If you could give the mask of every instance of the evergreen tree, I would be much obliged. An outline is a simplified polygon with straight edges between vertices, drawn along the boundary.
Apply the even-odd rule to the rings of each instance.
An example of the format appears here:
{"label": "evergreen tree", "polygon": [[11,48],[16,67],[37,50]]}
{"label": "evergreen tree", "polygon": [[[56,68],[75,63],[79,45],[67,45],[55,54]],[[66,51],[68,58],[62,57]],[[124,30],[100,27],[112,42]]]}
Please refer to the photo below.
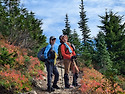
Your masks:
{"label": "evergreen tree", "polygon": [[125,74],[125,67],[122,66],[125,66],[125,57],[124,59],[125,55],[125,23],[122,24],[123,16],[120,16],[116,14],[118,13],[114,13],[111,11],[108,13],[106,10],[105,16],[100,16],[101,20],[102,18],[101,23],[104,25],[102,26],[98,26],[105,34],[105,39],[107,46],[107,48],[111,55],[111,59],[112,59],[114,63],[114,67],[120,70],[121,72],[121,73]]}
{"label": "evergreen tree", "polygon": [[97,58],[96,56],[97,62],[96,66],[100,66],[100,70],[99,71],[103,73],[108,80],[109,78],[110,83],[112,86],[112,90],[114,90],[115,94],[116,94],[116,90],[115,92],[116,86],[113,84],[117,83],[115,82],[118,81],[117,76],[117,69],[113,67],[113,63],[110,58],[109,52],[108,52],[106,43],[105,42],[105,37],[103,32],[99,32],[99,34],[97,36],[96,40],[96,44],[97,50],[96,48],[97,54]]}
{"label": "evergreen tree", "polygon": [[37,51],[37,50],[40,46],[41,45],[45,43],[46,42],[46,38],[43,34],[42,36],[43,30],[41,29],[42,23],[43,25],[42,20],[36,19],[34,13],[32,12],[28,12],[28,10],[27,9],[22,7],[20,4],[20,0],[3,0],[5,1],[1,1],[0,4],[1,9],[0,10],[1,10],[0,15],[1,15],[0,22],[0,31],[4,36],[10,43],[11,44],[13,43],[14,45],[29,49],[30,53],[30,54],[35,55],[35,54]]}
{"label": "evergreen tree", "polygon": [[88,19],[86,16],[86,12],[84,8],[83,0],[81,0],[80,11],[81,9],[80,14],[80,21],[78,22],[80,30],[82,33],[82,42],[83,44],[80,50],[81,50],[81,59],[85,60],[84,61],[84,64],[88,66],[90,66],[92,62],[93,53],[93,49],[92,44],[93,44],[90,37],[90,30],[87,25]]}
{"label": "evergreen tree", "polygon": [[9,29],[8,25],[9,27],[8,22],[8,17],[7,19],[8,13],[4,10],[6,10],[6,8],[2,3],[2,1],[0,1],[0,31],[3,36],[9,35],[8,27]]}
{"label": "evergreen tree", "polygon": [[86,19],[86,10],[85,12],[84,7],[83,0],[81,0],[80,10],[81,8],[80,15],[80,21],[78,22],[80,30],[82,33],[82,38],[83,36],[82,40],[84,45],[86,46],[88,43],[90,39],[90,33],[89,35],[90,31],[90,30],[87,25],[88,19],[87,17]]}
{"label": "evergreen tree", "polygon": [[103,34],[103,32],[99,32],[98,36],[97,34],[96,42],[96,46],[97,50],[96,48],[97,54],[97,58],[96,56],[97,62],[98,67],[99,66],[101,70],[107,70],[107,67],[112,65],[112,61],[110,60],[110,56],[108,51],[107,50],[107,46],[105,42],[104,32]]}
{"label": "evergreen tree", "polygon": [[76,31],[75,28],[72,35],[71,33],[72,38],[70,42],[73,44],[74,44],[74,45],[76,49],[75,50],[77,54],[80,54],[80,48],[81,44],[80,41],[79,36]]}
{"label": "evergreen tree", "polygon": [[68,40],[70,43],[72,39],[71,32],[72,32],[70,28],[71,27],[70,24],[68,16],[68,14],[66,14],[65,23],[65,29],[62,30],[63,34],[68,36]]}

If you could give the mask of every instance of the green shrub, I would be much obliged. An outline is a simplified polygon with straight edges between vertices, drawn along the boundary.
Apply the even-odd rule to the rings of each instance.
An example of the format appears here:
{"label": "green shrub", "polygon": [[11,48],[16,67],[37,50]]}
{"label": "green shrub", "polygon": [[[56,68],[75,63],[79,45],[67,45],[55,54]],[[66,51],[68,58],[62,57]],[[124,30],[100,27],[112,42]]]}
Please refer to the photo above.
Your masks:
{"label": "green shrub", "polygon": [[12,66],[13,65],[15,61],[15,57],[13,57],[14,55],[14,53],[9,53],[5,47],[1,48],[0,49],[0,64],[5,65],[3,64],[8,64]]}

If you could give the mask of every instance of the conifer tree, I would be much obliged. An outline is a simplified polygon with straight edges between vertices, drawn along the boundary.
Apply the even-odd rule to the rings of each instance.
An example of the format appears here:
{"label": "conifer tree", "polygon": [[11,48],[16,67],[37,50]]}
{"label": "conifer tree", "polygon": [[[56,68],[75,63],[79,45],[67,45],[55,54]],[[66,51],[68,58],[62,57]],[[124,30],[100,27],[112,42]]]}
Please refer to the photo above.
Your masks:
{"label": "conifer tree", "polygon": [[96,42],[96,46],[97,50],[96,48],[97,54],[97,58],[96,56],[98,67],[99,65],[100,69],[104,71],[105,70],[107,70],[107,67],[112,65],[112,61],[110,60],[110,56],[108,51],[107,50],[107,46],[105,42],[104,32],[103,34],[103,32],[99,32],[98,36],[97,34]]}
{"label": "conifer tree", "polygon": [[92,49],[93,51],[92,42],[90,36],[90,31],[91,33],[90,29],[89,29],[87,24],[88,20],[87,15],[86,17],[86,12],[84,8],[83,0],[81,0],[81,3],[79,9],[80,7],[80,21],[78,22],[80,30],[82,33],[82,42],[83,44],[81,48],[81,57],[84,61],[85,65],[90,66],[92,62],[93,53]]}
{"label": "conifer tree", "polygon": [[123,17],[124,16],[120,16],[116,14],[118,13],[113,13],[112,11],[108,12],[106,11],[104,16],[100,16],[101,20],[102,18],[101,23],[103,24],[102,26],[98,26],[105,34],[105,39],[107,46],[107,48],[111,56],[111,60],[112,59],[114,63],[114,67],[118,69],[118,71],[119,69],[121,73],[125,74],[125,67],[122,66],[125,66],[125,57],[124,59],[125,55],[125,23],[122,23]]}
{"label": "conifer tree", "polygon": [[68,36],[68,40],[70,43],[72,39],[71,32],[72,32],[70,28],[71,27],[70,24],[68,16],[68,14],[66,14],[65,23],[65,29],[62,30],[63,34]]}
{"label": "conifer tree", "polygon": [[72,38],[70,42],[73,44],[74,44],[75,48],[76,48],[75,51],[77,54],[80,54],[80,48],[81,44],[80,41],[79,36],[76,31],[75,28],[72,35],[71,33]]}
{"label": "conifer tree", "polygon": [[117,72],[118,72],[116,68],[113,67],[113,62],[111,61],[109,53],[107,49],[107,44],[105,42],[105,37],[103,32],[99,32],[99,34],[97,36],[96,40],[96,44],[97,50],[96,48],[97,53],[97,57],[96,57],[98,64],[97,62],[96,66],[100,66],[100,70],[99,71],[104,74],[107,79],[109,79],[110,83],[112,86],[112,90],[114,90],[115,94],[116,94],[116,90],[115,92],[116,86],[113,84],[117,83],[115,82],[118,81],[117,76]]}
{"label": "conifer tree", "polygon": [[9,14],[4,10],[6,9],[5,6],[2,5],[2,1],[0,1],[0,31],[3,36],[9,35],[8,26],[8,21],[7,23],[8,20],[7,15]]}
{"label": "conifer tree", "polygon": [[80,21],[78,22],[80,30],[82,33],[82,41],[85,46],[87,45],[90,39],[90,33],[89,35],[90,31],[90,30],[87,25],[88,19],[86,16],[86,10],[85,12],[84,7],[83,0],[81,0],[80,10],[81,8],[80,15]]}
{"label": "conifer tree", "polygon": [[0,28],[1,26],[0,30],[1,34],[5,36],[4,37],[8,40],[10,44],[15,44],[13,45],[19,46],[23,48],[27,48],[30,52],[30,54],[35,55],[35,54],[37,51],[37,50],[40,46],[41,45],[45,43],[46,43],[46,38],[44,34],[43,36],[43,30],[41,29],[42,23],[43,25],[42,20],[40,20],[35,18],[35,14],[32,12],[27,12],[29,11],[25,8],[21,6],[20,1],[21,0],[1,0],[0,5],[0,17],[1,15],[0,20]]}

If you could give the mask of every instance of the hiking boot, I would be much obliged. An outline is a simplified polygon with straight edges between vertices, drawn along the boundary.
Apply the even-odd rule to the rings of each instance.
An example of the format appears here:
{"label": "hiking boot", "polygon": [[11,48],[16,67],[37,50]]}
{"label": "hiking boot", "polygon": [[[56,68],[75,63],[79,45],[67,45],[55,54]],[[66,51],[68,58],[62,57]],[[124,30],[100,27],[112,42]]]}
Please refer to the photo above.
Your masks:
{"label": "hiking boot", "polygon": [[76,83],[71,85],[75,86],[73,87],[81,86],[81,84]]}
{"label": "hiking boot", "polygon": [[51,88],[47,88],[47,91],[50,93],[55,91],[55,90],[52,86]]}
{"label": "hiking boot", "polygon": [[66,90],[67,89],[70,88],[70,85],[65,85]]}
{"label": "hiking boot", "polygon": [[78,73],[75,73],[73,76],[73,83],[72,84],[74,87],[79,86],[81,86],[77,83]]}
{"label": "hiking boot", "polygon": [[51,86],[56,89],[60,89],[60,87],[56,85]]}
{"label": "hiking boot", "polygon": [[67,86],[65,86],[65,89],[72,89],[74,87],[70,85]]}
{"label": "hiking boot", "polygon": [[69,82],[69,78],[68,74],[64,74],[64,76],[65,88],[69,88],[70,87]]}

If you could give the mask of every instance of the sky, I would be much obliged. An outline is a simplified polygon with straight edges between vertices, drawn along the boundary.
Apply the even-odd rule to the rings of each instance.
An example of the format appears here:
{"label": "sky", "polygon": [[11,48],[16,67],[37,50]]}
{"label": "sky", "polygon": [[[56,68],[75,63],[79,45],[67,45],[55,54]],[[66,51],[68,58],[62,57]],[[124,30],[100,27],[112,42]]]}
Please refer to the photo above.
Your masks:
{"label": "sky", "polygon": [[[79,6],[81,4],[81,0],[21,0],[21,4],[23,4],[25,8],[26,8],[30,11],[34,12],[37,19],[42,19],[43,24],[41,27],[43,30],[43,35],[44,33],[47,37],[48,38],[51,36],[55,36],[57,39],[62,33],[62,31],[65,27],[65,21],[66,14],[68,14],[69,22],[70,22],[71,30],[77,29],[76,30],[77,32],[80,37],[78,38],[82,38],[80,29],[77,27],[79,27],[78,23],[80,19],[79,14],[80,11]],[[108,12],[109,11],[111,10],[115,13],[118,12],[118,15],[125,15],[125,0],[83,0],[84,4],[84,9],[85,9],[88,20],[88,27],[91,31],[91,37],[96,37],[100,29],[96,26],[101,25],[102,25],[100,21],[99,15],[104,16],[102,15],[105,15],[106,8]],[[124,18],[123,22],[125,22],[125,16],[122,18]]]}

